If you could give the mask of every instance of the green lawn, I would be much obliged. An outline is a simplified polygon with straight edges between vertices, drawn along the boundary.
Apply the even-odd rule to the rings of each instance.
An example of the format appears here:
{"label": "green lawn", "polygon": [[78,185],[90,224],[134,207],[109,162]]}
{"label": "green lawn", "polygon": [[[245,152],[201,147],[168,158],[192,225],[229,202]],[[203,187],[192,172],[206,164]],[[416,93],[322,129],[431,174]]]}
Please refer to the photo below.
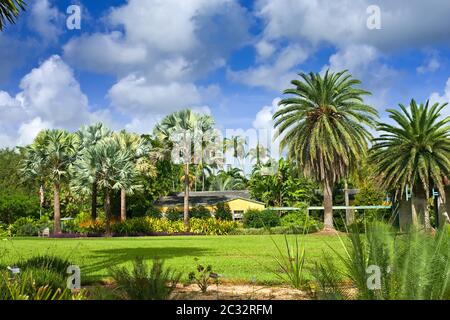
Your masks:
{"label": "green lawn", "polygon": [[[198,257],[200,263],[213,265],[213,270],[223,275],[225,279],[248,282],[254,277],[260,282],[279,282],[273,272],[276,268],[276,263],[274,259],[277,253],[273,240],[283,246],[285,237],[281,235],[267,236],[260,236],[189,236],[161,237],[97,239],[53,239],[31,238],[15,238],[11,240],[0,240],[0,264],[7,265],[34,255],[48,253],[68,258],[74,263],[80,266],[82,271],[82,278],[84,283],[100,280],[107,277],[107,268],[111,266],[124,265],[130,265],[130,260],[138,256],[150,259],[157,257],[164,259],[167,265],[183,272],[185,276],[197,266],[194,258]],[[339,238],[334,236],[322,236],[308,235],[299,237],[304,241],[307,254],[307,266],[312,266],[314,261],[321,259],[323,251],[331,253],[330,246],[338,250],[342,247]],[[289,236],[290,241],[295,236]]]}

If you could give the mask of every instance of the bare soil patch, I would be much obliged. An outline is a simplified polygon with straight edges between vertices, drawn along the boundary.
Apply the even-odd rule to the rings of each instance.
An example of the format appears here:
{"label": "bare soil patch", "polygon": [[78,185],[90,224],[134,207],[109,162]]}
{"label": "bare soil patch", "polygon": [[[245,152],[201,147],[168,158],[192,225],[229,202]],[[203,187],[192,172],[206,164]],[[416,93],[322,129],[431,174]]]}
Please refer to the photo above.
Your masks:
{"label": "bare soil patch", "polygon": [[192,284],[190,285],[180,285],[173,293],[173,299],[184,300],[310,300],[311,296],[305,291],[297,290],[289,287],[281,286],[268,286],[245,284],[228,284],[216,286],[217,285],[211,285],[205,293],[201,292],[197,285]]}

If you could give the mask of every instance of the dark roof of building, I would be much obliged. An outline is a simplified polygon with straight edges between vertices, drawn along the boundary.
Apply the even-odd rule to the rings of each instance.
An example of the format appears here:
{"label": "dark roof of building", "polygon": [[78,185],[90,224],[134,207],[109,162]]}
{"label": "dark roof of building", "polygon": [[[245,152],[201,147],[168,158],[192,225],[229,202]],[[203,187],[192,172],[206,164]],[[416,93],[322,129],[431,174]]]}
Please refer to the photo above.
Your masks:
{"label": "dark roof of building", "polygon": [[[194,192],[189,192],[189,201],[190,205],[214,205],[221,202],[225,202],[237,199],[241,199],[258,203],[262,203],[261,202],[251,199],[248,190],[237,190],[235,191],[216,191]],[[179,206],[183,204],[184,198],[184,193],[179,193],[177,194],[173,194],[168,196],[162,197],[154,204],[160,206]]]}

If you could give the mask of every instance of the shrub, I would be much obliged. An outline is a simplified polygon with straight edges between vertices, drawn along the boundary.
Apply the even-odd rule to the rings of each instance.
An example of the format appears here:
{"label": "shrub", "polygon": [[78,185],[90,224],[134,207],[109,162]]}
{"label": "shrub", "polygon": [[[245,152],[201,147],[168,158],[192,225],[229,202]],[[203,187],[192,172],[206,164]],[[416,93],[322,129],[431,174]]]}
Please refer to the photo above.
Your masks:
{"label": "shrub", "polygon": [[236,222],[232,221],[225,221],[216,219],[212,217],[208,219],[202,219],[194,218],[190,219],[191,232],[200,234],[211,235],[226,235],[231,233],[238,228],[239,228],[240,224]]}
{"label": "shrub", "polygon": [[71,262],[67,259],[56,256],[50,255],[39,255],[30,258],[24,261],[21,261],[15,264],[22,269],[38,269],[47,270],[58,274],[64,276],[66,275],[67,268],[71,265]]}
{"label": "shrub", "polygon": [[297,230],[302,230],[302,232],[297,233],[310,233],[319,231],[321,228],[321,224],[322,223],[307,215],[307,213],[303,211],[293,211],[295,212],[290,212],[282,217],[280,222],[282,227],[291,228]]}
{"label": "shrub", "polygon": [[146,215],[147,217],[156,218],[162,218],[162,214],[161,211],[154,207],[152,207],[147,210]]}
{"label": "shrub", "polygon": [[191,218],[202,218],[206,219],[211,217],[211,213],[206,207],[202,206],[194,206],[194,207],[190,209],[189,213]]}
{"label": "shrub", "polygon": [[177,233],[184,232],[184,226],[183,221],[179,220],[173,221],[171,221],[167,219],[161,219],[147,218],[151,227],[153,231],[153,232],[162,233]]}
{"label": "shrub", "polygon": [[239,228],[234,230],[229,233],[232,235],[261,235],[282,234],[303,234],[303,228],[290,227],[286,227],[278,226],[279,227],[267,228]]}
{"label": "shrub", "polygon": [[183,211],[180,210],[176,208],[170,208],[166,211],[165,215],[165,219],[166,218],[171,221],[183,220]]}
{"label": "shrub", "polygon": [[102,219],[98,218],[95,221],[89,220],[80,223],[77,228],[77,231],[82,233],[91,234],[102,234],[106,231],[104,222]]}
{"label": "shrub", "polygon": [[181,274],[164,267],[164,263],[160,260],[155,259],[151,268],[144,262],[142,258],[137,258],[133,263],[133,269],[131,272],[125,267],[120,268],[114,267],[109,270],[111,276],[117,284],[118,294],[123,296],[124,298],[134,300],[167,300],[181,278]]}
{"label": "shrub", "polygon": [[4,238],[9,236],[8,226],[4,225],[5,224],[0,223],[0,238]]}
{"label": "shrub", "polygon": [[38,218],[40,209],[39,205],[39,201],[36,197],[32,197],[28,195],[19,193],[11,194],[4,194],[0,189],[0,222],[8,224],[14,223],[17,219],[25,217],[29,217]]}
{"label": "shrub", "polygon": [[29,274],[29,276],[33,278],[36,286],[41,287],[47,286],[52,289],[56,290],[60,288],[62,289],[66,287],[66,276],[64,276],[51,270],[44,268],[28,268],[22,271],[25,275]]}
{"label": "shrub", "polygon": [[216,219],[230,221],[232,220],[232,213],[228,203],[221,202],[217,204],[215,210],[215,215]]}
{"label": "shrub", "polygon": [[245,212],[243,221],[245,228],[268,228],[275,227],[280,225],[280,218],[275,211],[269,210],[263,210],[263,211],[251,209]]}
{"label": "shrub", "polygon": [[85,299],[84,291],[77,293],[72,293],[69,289],[60,287],[55,289],[48,285],[43,286],[39,286],[34,276],[33,272],[25,272],[18,274],[11,278],[9,272],[0,272],[0,300],[80,300]]}
{"label": "shrub", "polygon": [[48,217],[44,216],[39,220],[35,220],[30,217],[25,217],[17,219],[10,227],[10,232],[11,230],[12,235],[23,236],[37,236],[39,232],[46,228],[53,229],[53,224]]}

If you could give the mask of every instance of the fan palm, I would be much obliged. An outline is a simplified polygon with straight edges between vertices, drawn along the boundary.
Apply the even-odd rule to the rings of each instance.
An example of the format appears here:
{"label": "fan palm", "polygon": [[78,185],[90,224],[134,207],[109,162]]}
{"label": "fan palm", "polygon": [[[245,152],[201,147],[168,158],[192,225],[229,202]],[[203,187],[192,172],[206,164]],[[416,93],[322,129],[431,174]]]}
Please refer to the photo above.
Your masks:
{"label": "fan palm", "polygon": [[[147,161],[144,161],[144,157],[148,155],[151,148],[150,143],[137,134],[133,134],[127,133],[124,129],[114,135],[114,137],[123,150],[130,153],[132,156],[130,160],[137,169],[141,169],[143,171],[151,170],[150,165],[152,164]],[[121,194],[120,198],[121,200],[120,213],[121,217],[121,221],[126,221],[126,198],[127,192],[129,193],[133,192],[133,188],[128,188],[128,190],[125,185],[121,189]],[[141,172],[144,174],[146,172]]]}
{"label": "fan palm", "polygon": [[256,165],[259,166],[261,165],[261,161],[270,156],[270,152],[268,148],[264,147],[263,145],[258,142],[257,145],[249,150],[248,155],[252,161],[256,161]]}
{"label": "fan palm", "polygon": [[19,148],[23,156],[22,161],[20,167],[20,171],[24,178],[31,180],[38,181],[39,183],[39,191],[40,211],[44,207],[45,199],[45,191],[44,187],[47,174],[45,162],[46,159],[45,154],[45,142],[42,135],[39,135],[31,145],[21,148]]}
{"label": "fan palm", "polygon": [[277,130],[277,137],[281,136],[280,147],[284,148],[288,147],[289,157],[297,161],[302,168],[306,177],[310,177],[323,185],[324,197],[324,229],[334,229],[333,221],[332,196],[333,185],[349,174],[359,160],[367,155],[368,141],[372,138],[365,126],[374,127],[377,111],[363,102],[363,96],[371,93],[354,87],[360,84],[360,81],[355,79],[346,71],[335,73],[327,71],[324,76],[317,73],[299,74],[301,79],[291,81],[295,88],[285,90],[283,94],[290,94],[294,97],[285,98],[279,102],[280,109],[273,115],[275,121],[274,125]]}
{"label": "fan palm", "polygon": [[61,185],[64,179],[67,178],[69,168],[75,157],[76,143],[75,136],[65,130],[45,130],[39,133],[32,145],[25,149],[25,158],[22,166],[25,173],[38,176],[45,174],[48,179],[53,183],[54,193],[54,233],[58,234],[61,233],[61,210],[60,201]]}
{"label": "fan palm", "polygon": [[[190,228],[189,223],[189,204],[190,174],[189,165],[192,161],[198,163],[199,159],[194,159],[192,155],[192,151],[198,144],[198,139],[201,139],[200,143],[204,151],[205,135],[205,133],[212,129],[214,125],[214,120],[211,116],[198,114],[189,109],[178,111],[167,116],[155,127],[154,132],[155,137],[168,147],[172,151],[172,155],[177,158],[183,157],[182,161],[184,165],[184,225],[187,232]],[[183,140],[190,145],[183,145],[178,139]]]}
{"label": "fan palm", "polygon": [[238,164],[240,164],[240,161],[244,158],[246,154],[245,149],[247,142],[245,138],[241,136],[232,136],[229,138],[225,138],[224,141],[224,149],[225,153],[228,150],[232,150],[233,158],[237,160]]}
{"label": "fan palm", "polygon": [[[389,109],[390,118],[394,120],[396,125],[380,123],[378,128],[382,133],[380,137],[374,139],[375,144],[372,149],[371,159],[375,166],[375,172],[381,177],[380,182],[381,186],[390,190],[400,190],[400,196],[408,185],[413,189],[413,223],[421,223],[427,230],[431,228],[427,204],[427,199],[430,193],[430,187],[435,187],[444,195],[444,185],[443,180],[448,176],[450,169],[450,118],[441,119],[441,112],[447,104],[441,104],[437,103],[430,106],[429,102],[418,105],[413,99],[408,108],[400,103],[400,110]],[[416,221],[419,216],[421,221]]]}
{"label": "fan palm", "polygon": [[24,0],[0,0],[0,31],[3,30],[4,26],[5,26],[7,21],[10,23],[14,24],[16,22],[16,18],[18,17],[21,10],[25,10],[25,8],[26,4]]}
{"label": "fan palm", "polygon": [[[75,132],[78,137],[80,144],[79,150],[79,154],[82,155],[85,150],[96,147],[98,143],[107,137],[111,136],[112,132],[101,123],[97,123],[92,125],[82,127],[79,131]],[[94,221],[97,217],[97,196],[98,190],[96,175],[97,175],[95,171],[97,167],[95,162],[85,164],[90,166],[92,174],[94,177],[92,184],[88,185],[80,185],[78,179],[76,179],[77,174],[76,170],[73,174],[74,178],[72,182],[72,185],[74,189],[84,193],[90,194],[92,198],[91,205],[91,217]],[[87,158],[84,158],[81,156],[82,160]]]}
{"label": "fan palm", "polygon": [[[103,189],[104,193],[104,202],[106,218],[106,234],[111,236],[111,230],[110,225],[112,216],[111,207],[111,192],[126,189],[131,189],[139,187],[136,183],[137,172],[134,164],[132,160],[134,155],[130,152],[122,147],[116,139],[110,137],[102,140],[93,148],[87,149],[80,158],[75,161],[74,168],[78,173],[77,178],[82,185],[91,185],[96,180],[99,187]],[[96,166],[94,175],[91,164],[95,164]]]}

